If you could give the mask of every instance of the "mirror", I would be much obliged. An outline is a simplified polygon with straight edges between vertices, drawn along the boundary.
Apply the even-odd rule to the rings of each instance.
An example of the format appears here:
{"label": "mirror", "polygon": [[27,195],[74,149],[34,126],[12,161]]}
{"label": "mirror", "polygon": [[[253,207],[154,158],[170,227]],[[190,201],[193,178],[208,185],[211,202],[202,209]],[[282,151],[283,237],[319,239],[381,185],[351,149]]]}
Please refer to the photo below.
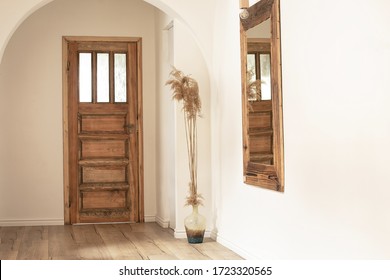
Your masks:
{"label": "mirror", "polygon": [[249,17],[245,19],[240,18],[241,28],[241,60],[242,82],[243,128],[243,149],[244,179],[245,183],[278,191],[284,192],[283,135],[282,112],[281,67],[279,0],[262,0],[248,8]]}

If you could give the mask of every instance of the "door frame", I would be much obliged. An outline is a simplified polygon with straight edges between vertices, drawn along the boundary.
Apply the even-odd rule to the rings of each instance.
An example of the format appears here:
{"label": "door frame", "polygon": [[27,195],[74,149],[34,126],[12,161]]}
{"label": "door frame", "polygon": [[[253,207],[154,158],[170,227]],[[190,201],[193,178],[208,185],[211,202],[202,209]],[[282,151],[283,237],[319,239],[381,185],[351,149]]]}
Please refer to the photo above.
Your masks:
{"label": "door frame", "polygon": [[81,41],[117,42],[136,43],[137,45],[137,121],[138,133],[137,137],[138,173],[138,201],[138,218],[139,222],[144,222],[144,171],[143,148],[143,126],[142,77],[142,38],[138,37],[109,37],[87,36],[63,36],[62,41],[62,83],[63,125],[63,177],[64,199],[64,224],[71,224],[71,215],[70,210],[71,202],[69,162],[69,135],[68,108],[69,104],[68,73],[69,66],[68,49],[68,43],[72,41],[74,42]]}

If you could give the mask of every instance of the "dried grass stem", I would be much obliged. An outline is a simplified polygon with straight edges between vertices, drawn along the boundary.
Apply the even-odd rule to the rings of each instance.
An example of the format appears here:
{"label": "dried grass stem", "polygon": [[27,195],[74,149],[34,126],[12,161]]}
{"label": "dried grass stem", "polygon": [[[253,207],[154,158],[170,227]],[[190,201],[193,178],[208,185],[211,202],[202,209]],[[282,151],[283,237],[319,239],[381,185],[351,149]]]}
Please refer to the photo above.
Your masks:
{"label": "dried grass stem", "polygon": [[201,111],[201,100],[200,100],[198,84],[195,79],[183,74],[183,72],[173,68],[170,74],[171,79],[166,82],[166,85],[169,85],[173,91],[173,99],[183,103],[184,120],[188,155],[188,162],[190,175],[189,194],[186,201],[186,205],[193,205],[193,206],[202,204],[202,196],[197,193],[197,118]]}

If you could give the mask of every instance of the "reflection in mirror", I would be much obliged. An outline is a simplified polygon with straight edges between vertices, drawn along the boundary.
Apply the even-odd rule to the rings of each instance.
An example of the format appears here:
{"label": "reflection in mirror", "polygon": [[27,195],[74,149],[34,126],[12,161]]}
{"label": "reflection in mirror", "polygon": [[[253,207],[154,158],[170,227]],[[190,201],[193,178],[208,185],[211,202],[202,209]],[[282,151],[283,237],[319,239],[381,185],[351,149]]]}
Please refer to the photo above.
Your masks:
{"label": "reflection in mirror", "polygon": [[284,191],[283,142],[281,78],[279,0],[262,0],[248,8],[248,18],[240,19],[241,27],[242,94],[243,98],[243,121],[244,177],[246,183],[279,191]]}
{"label": "reflection in mirror", "polygon": [[268,19],[248,30],[247,31],[247,77],[248,85],[247,87],[248,93],[249,135],[249,151],[250,161],[252,162],[273,165],[272,109],[272,105],[271,101],[272,97],[270,67],[270,44],[271,32],[270,19]]}

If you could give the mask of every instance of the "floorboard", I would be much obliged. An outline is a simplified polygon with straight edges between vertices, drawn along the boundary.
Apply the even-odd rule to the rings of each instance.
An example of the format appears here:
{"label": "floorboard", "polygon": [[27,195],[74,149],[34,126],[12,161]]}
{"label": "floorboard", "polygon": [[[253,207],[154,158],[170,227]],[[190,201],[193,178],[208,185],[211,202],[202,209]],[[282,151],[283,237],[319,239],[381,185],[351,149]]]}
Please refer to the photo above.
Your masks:
{"label": "floorboard", "polygon": [[243,259],[238,255],[207,237],[202,244],[190,244],[184,239],[175,239],[169,229],[160,228],[156,223],[142,223],[138,224],[99,224],[52,226],[18,227],[0,227],[0,260],[7,260],[230,260]]}

